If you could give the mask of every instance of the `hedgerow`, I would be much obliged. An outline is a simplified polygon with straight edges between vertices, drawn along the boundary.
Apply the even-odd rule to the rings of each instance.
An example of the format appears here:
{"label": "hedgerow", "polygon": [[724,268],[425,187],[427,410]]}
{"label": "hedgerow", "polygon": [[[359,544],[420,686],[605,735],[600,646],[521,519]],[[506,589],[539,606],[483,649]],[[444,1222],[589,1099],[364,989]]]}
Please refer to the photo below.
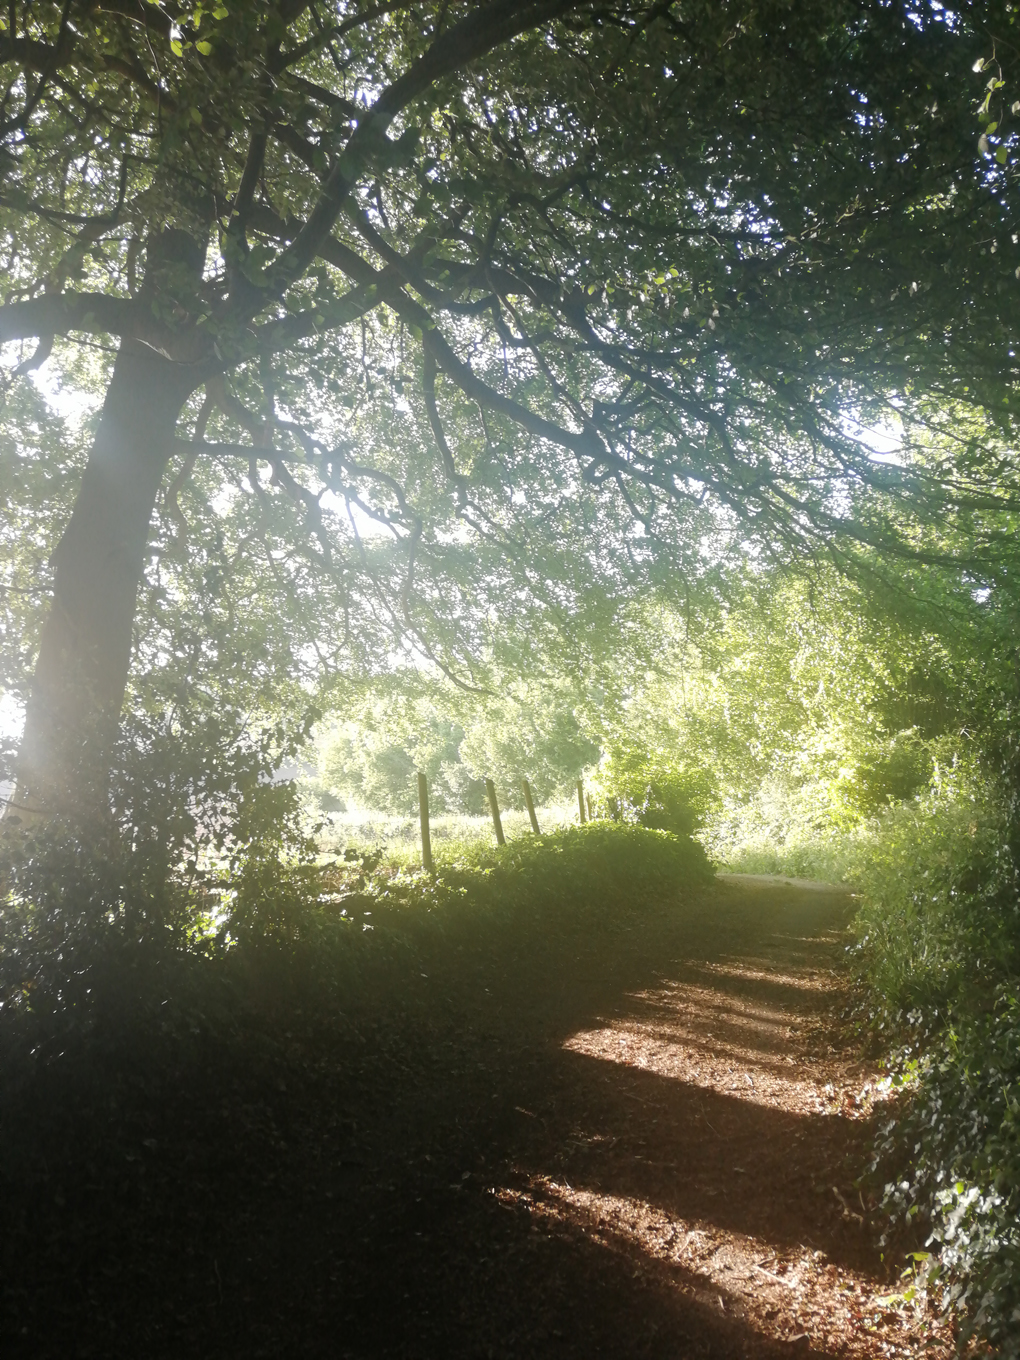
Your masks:
{"label": "hedgerow", "polygon": [[369,851],[349,850],[343,857],[322,859],[302,826],[287,786],[255,785],[234,807],[234,822],[218,835],[219,857],[197,853],[168,873],[164,858],[111,822],[101,829],[54,822],[24,834],[8,828],[0,846],[0,880],[5,888],[0,913],[0,1041],[8,1057],[62,1050],[80,1040],[117,1042],[117,1035],[147,1024],[190,1030],[195,1014],[230,1029],[249,1003],[293,992],[330,1000],[357,1001],[367,987],[366,970],[376,977],[408,949],[441,947],[452,936],[496,939],[501,932],[536,943],[563,931],[675,900],[710,878],[713,870],[702,848],[690,838],[631,824],[599,822],[489,848],[476,844],[448,850],[432,873]]}
{"label": "hedgerow", "polygon": [[908,1294],[925,1287],[940,1299],[944,1310],[960,1315],[961,1342],[978,1335],[1005,1357],[1020,1357],[1020,915],[1004,818],[992,798],[900,807],[889,812],[862,859],[856,878],[861,897],[854,961],[865,990],[869,1023],[885,1050],[890,1084],[900,1097],[876,1142],[875,1168],[885,1172],[883,1199],[892,1224],[924,1229]]}

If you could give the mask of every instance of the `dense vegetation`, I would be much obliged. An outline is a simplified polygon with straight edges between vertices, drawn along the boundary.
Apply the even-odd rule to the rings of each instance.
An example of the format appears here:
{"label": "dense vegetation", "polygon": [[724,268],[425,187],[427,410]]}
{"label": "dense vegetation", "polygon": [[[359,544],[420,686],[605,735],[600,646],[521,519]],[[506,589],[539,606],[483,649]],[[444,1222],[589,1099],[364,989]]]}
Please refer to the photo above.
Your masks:
{"label": "dense vegetation", "polygon": [[[0,20],[0,333],[5,369],[0,447],[0,686],[13,722],[2,773],[18,783],[1,832],[0,1035],[12,1099],[89,1052],[100,1087],[123,1044],[185,1050],[199,1031],[242,1042],[263,995],[313,998],[325,1008],[384,981],[386,952],[484,931],[517,933],[705,881],[708,863],[845,880],[861,894],[854,947],[863,1021],[903,1096],[875,1157],[890,1209],[930,1245],[911,1288],[932,1284],[1005,1354],[1020,1344],[1020,768],[1017,622],[1018,401],[1014,294],[1020,285],[1014,7],[857,1],[498,0],[494,3],[72,3],[9,4]],[[525,776],[540,800],[564,799],[583,775],[598,823],[490,852],[452,846],[432,878],[363,844],[323,858],[323,819],[351,804],[407,814],[422,770],[437,810],[481,812],[485,777],[516,808]],[[293,785],[276,774],[295,759],[316,772]]]}
{"label": "dense vegetation", "polygon": [[[913,1275],[902,1287],[910,1300],[924,1289],[957,1308],[1005,1354],[1016,1353],[1020,1200],[1017,1084],[1020,1079],[1020,920],[1013,825],[1017,653],[1013,607],[1005,591],[991,594],[934,571],[886,578],[884,594],[825,569],[791,572],[754,568],[730,589],[726,604],[691,621],[666,604],[643,601],[635,642],[619,641],[612,666],[574,683],[570,710],[580,737],[601,753],[583,772],[600,814],[686,833],[696,827],[716,862],[741,871],[781,873],[846,882],[860,895],[850,962],[861,984],[859,1021],[883,1054],[900,1099],[876,1149],[876,1173],[892,1221],[911,1230],[918,1252]],[[414,766],[410,711],[449,734],[448,756],[508,748],[503,786],[512,798],[515,773],[531,769],[537,752],[521,748],[515,706],[396,676],[373,692],[369,738],[348,766],[345,747],[326,737],[317,797],[326,785],[356,795],[358,772],[374,751],[387,750],[393,771]],[[584,757],[574,743],[556,769],[560,795],[568,793]],[[530,699],[540,721],[554,723],[565,693],[563,686]],[[400,797],[414,794],[405,774]]]}

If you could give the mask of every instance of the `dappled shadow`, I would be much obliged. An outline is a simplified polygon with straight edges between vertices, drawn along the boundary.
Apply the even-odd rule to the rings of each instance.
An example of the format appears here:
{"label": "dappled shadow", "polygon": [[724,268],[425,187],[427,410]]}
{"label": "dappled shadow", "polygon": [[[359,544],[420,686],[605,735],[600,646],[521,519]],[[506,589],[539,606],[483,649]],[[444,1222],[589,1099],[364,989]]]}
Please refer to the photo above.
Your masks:
{"label": "dappled shadow", "polygon": [[[839,939],[829,930],[787,941],[773,931],[743,958],[680,959],[651,986],[635,987],[624,960],[585,1000],[612,1004],[612,1019],[574,1029],[501,1080],[485,1146],[497,1165],[477,1163],[421,1197],[420,1214],[401,1215],[366,1276],[403,1293],[397,1309],[368,1289],[350,1316],[355,1355],[666,1356],[878,1355],[882,1346],[904,1346],[910,1327],[874,1300],[889,1285],[851,1184],[862,1160],[870,1092],[846,1053],[834,1053],[817,1021],[834,999],[830,964]],[[844,907],[814,899],[811,908],[827,922]],[[475,1254],[468,1270],[450,1242],[471,1242]],[[414,1316],[414,1336],[408,1336],[406,1309]],[[571,1004],[555,1018],[561,1028]]]}
{"label": "dappled shadow", "polygon": [[[568,1176],[570,1181],[657,1205],[678,1217],[706,1219],[735,1231],[766,1236],[778,1247],[806,1245],[823,1250],[828,1258],[850,1264],[861,1259],[860,1235],[848,1233],[837,1201],[829,1213],[832,1181],[849,1185],[850,1174],[841,1163],[863,1143],[859,1122],[837,1114],[807,1114],[770,1103],[791,1094],[800,1102],[808,1085],[771,1085],[767,1096],[746,1086],[746,1094],[731,1094],[642,1070],[613,1070],[613,1065],[588,1061],[591,1071],[565,1074],[560,1102],[550,1114],[538,1142],[553,1138],[559,1143],[554,1166],[543,1169]],[[737,1085],[742,1072],[729,1070],[723,1076]]]}
{"label": "dappled shadow", "polygon": [[119,1204],[116,1233],[131,1235],[130,1257],[102,1221],[110,1187],[85,1169],[67,1213],[83,1226],[77,1238],[38,1248],[52,1310],[19,1342],[24,1357],[319,1357],[332,1360],[587,1357],[873,1356],[882,1344],[906,1355],[906,1328],[873,1301],[884,1285],[881,1263],[851,1183],[861,1164],[870,1099],[866,1076],[825,1030],[847,902],[836,897],[730,887],[687,914],[650,908],[640,928],[559,938],[548,949],[415,959],[398,1004],[332,1021],[330,1034],[294,1039],[291,1069],[276,1092],[224,1107],[215,1079],[153,1113],[127,1204]]}

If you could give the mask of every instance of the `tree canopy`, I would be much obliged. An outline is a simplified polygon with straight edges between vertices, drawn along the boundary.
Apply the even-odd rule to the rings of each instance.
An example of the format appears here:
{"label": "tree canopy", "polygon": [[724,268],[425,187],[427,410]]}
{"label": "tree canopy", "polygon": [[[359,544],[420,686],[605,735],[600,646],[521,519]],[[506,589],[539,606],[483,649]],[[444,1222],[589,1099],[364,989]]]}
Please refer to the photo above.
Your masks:
{"label": "tree canopy", "polygon": [[[310,639],[337,653],[360,643],[377,663],[395,647],[413,647],[472,684],[471,661],[499,618],[557,630],[585,600],[615,599],[654,579],[680,593],[714,569],[729,541],[777,556],[812,552],[848,565],[882,551],[960,561],[977,579],[1001,583],[1017,482],[1013,440],[1016,364],[1009,298],[1020,272],[1008,93],[1013,49],[1009,7],[814,0],[810,4],[511,0],[494,3],[151,4],[141,0],[9,6],[0,33],[4,296],[0,340],[17,347],[16,376],[52,361],[106,388],[76,502],[54,557],[53,605],[41,633],[19,776],[26,801],[54,802],[99,777],[127,677],[139,583],[155,609],[199,519],[204,525],[186,643],[165,644],[180,658],[253,572],[307,603]],[[875,427],[897,443],[894,458],[876,457]],[[233,516],[233,549],[213,522]]]}

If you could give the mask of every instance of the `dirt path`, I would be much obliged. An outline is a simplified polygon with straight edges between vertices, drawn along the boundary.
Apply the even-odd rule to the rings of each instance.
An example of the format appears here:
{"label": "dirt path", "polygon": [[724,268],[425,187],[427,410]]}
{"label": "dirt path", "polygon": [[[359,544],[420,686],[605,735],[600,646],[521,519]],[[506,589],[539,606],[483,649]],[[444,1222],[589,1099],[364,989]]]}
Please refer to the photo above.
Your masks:
{"label": "dirt path", "polygon": [[[539,1042],[530,1064],[506,1063],[496,1100],[512,1109],[440,1187],[423,1178],[420,1220],[377,1261],[400,1300],[391,1331],[377,1314],[347,1355],[498,1356],[874,1356],[948,1352],[947,1342],[876,1301],[891,1290],[864,1204],[853,1184],[863,1167],[877,1074],[843,1046],[835,1020],[843,1000],[839,970],[849,903],[845,895],[751,882],[721,886],[711,925],[658,919],[634,941],[617,940],[614,967],[590,972],[591,960],[577,959],[579,978],[601,1013],[567,1032],[546,1009],[555,1036]],[[644,961],[651,985],[625,985]],[[408,1337],[405,1308],[417,1319]],[[577,1013],[576,995],[563,1008]]]}
{"label": "dirt path", "polygon": [[652,1319],[667,1336],[635,1345],[633,1353],[782,1354],[841,1356],[907,1355],[920,1347],[919,1329],[875,1299],[890,1292],[864,1198],[853,1186],[866,1154],[866,1135],[877,1092],[877,1073],[846,1048],[836,1020],[843,998],[839,965],[847,902],[817,884],[789,887],[751,879],[727,886],[757,896],[766,927],[715,957],[671,959],[656,986],[627,995],[617,1013],[568,1037],[563,1049],[587,1060],[551,1101],[562,1139],[557,1155],[522,1160],[511,1185],[496,1192],[503,1202],[525,1204],[540,1229],[596,1244],[635,1280],[644,1280],[674,1323]]}
{"label": "dirt path", "polygon": [[285,1092],[223,1099],[213,1111],[208,1091],[154,1113],[136,1191],[124,1194],[109,1228],[109,1195],[97,1175],[70,1207],[80,1227],[72,1243],[40,1248],[48,1280],[37,1307],[22,1307],[21,1342],[25,1356],[274,1357],[542,1360],[546,1357],[865,1357],[949,1354],[948,1341],[879,1304],[892,1285],[854,1181],[863,1166],[876,1077],[839,1039],[841,933],[851,907],[846,895],[752,882],[719,884],[692,912],[648,908],[603,932],[452,958],[440,951],[412,960],[399,1007],[350,1015],[326,1038],[295,1034]]}

